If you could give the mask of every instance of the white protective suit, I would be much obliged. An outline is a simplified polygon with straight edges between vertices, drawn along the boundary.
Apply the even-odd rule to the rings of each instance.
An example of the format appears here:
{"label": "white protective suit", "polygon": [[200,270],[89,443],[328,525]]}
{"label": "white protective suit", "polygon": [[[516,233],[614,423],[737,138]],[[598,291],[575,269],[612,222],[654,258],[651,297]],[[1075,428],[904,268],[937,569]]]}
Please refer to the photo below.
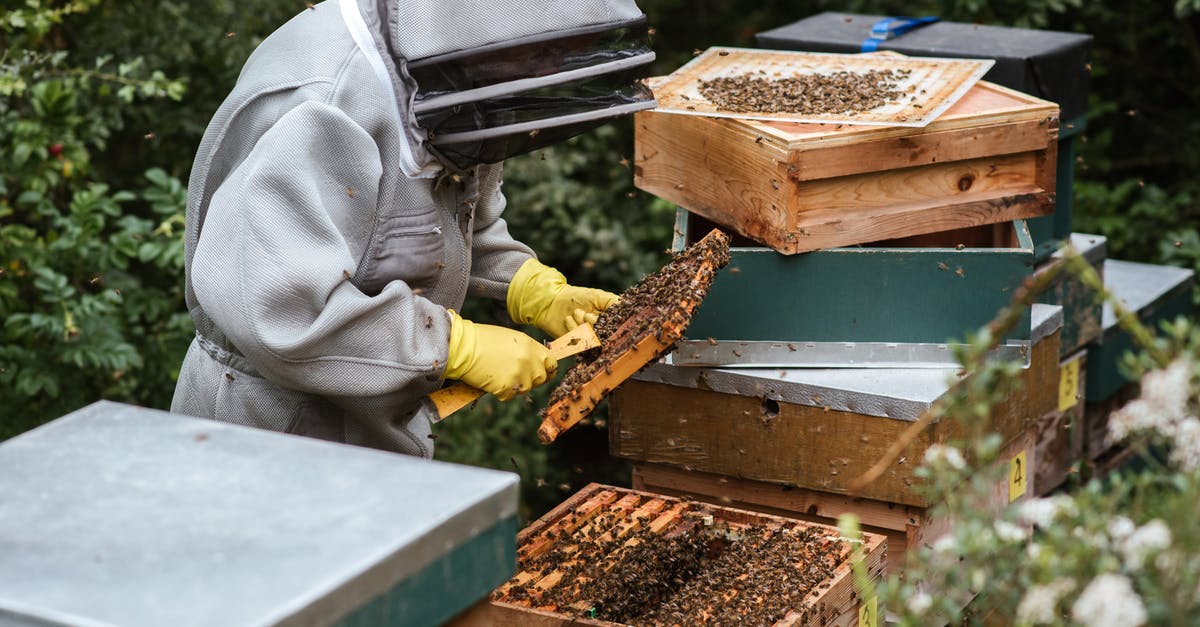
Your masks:
{"label": "white protective suit", "polygon": [[412,110],[418,89],[406,68],[407,62],[552,31],[644,19],[632,0],[531,0],[509,3],[474,0],[329,0],[301,13],[266,39],[249,58],[234,89],[208,125],[189,182],[186,245],[187,303],[198,332],[184,359],[171,410],[180,413],[428,457],[432,455],[429,405],[421,399],[442,385],[450,326],[447,309],[459,309],[468,294],[504,300],[512,274],[534,253],[510,236],[502,219],[501,165],[469,165],[436,157]]}

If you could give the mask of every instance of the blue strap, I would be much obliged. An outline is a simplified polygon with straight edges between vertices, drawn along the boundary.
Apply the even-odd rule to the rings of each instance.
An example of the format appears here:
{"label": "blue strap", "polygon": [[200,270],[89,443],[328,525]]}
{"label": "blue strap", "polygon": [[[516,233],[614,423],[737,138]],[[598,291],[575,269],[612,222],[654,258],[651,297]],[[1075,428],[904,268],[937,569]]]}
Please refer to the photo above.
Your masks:
{"label": "blue strap", "polygon": [[869,37],[863,41],[861,48],[863,52],[877,51],[879,43],[898,36],[917,28],[937,21],[941,18],[934,16],[917,18],[905,17],[891,17],[880,20],[872,26]]}

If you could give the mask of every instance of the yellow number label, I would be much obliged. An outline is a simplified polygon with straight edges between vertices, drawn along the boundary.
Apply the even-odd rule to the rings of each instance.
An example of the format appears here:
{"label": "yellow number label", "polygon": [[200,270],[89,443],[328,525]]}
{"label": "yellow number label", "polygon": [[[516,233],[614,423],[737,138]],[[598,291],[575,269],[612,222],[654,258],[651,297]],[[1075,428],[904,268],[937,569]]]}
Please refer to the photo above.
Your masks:
{"label": "yellow number label", "polygon": [[1064,412],[1075,406],[1078,402],[1080,363],[1081,359],[1076,359],[1065,365],[1060,371],[1059,392],[1059,399],[1058,408],[1059,412]]}
{"label": "yellow number label", "polygon": [[1012,502],[1024,495],[1026,493],[1028,485],[1028,472],[1026,452],[1022,451],[1010,461],[1009,476],[1009,501]]}
{"label": "yellow number label", "polygon": [[862,601],[859,606],[858,619],[858,627],[878,627],[878,617],[877,598],[872,596]]}

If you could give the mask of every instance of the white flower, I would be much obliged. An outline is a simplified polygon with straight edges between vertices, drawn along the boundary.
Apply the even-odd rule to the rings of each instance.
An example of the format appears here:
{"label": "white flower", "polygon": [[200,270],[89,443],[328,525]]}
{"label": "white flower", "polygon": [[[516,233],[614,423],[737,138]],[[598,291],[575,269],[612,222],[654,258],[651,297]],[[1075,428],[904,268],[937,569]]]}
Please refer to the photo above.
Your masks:
{"label": "white flower", "polygon": [[1171,460],[1185,471],[1190,472],[1200,469],[1200,420],[1194,417],[1190,417],[1180,421],[1176,426],[1172,443]]}
{"label": "white flower", "polygon": [[1129,579],[1123,575],[1108,573],[1098,576],[1089,583],[1072,606],[1071,615],[1075,620],[1090,627],[1134,627],[1145,624],[1147,618],[1147,613],[1141,598],[1133,588]]}
{"label": "white flower", "polygon": [[1057,608],[1058,603],[1061,598],[1075,589],[1075,581],[1068,579],[1059,579],[1047,585],[1041,586],[1035,586],[1027,590],[1016,609],[1018,622],[1035,624],[1060,622],[1060,618]]}
{"label": "white flower", "polygon": [[974,591],[982,591],[987,583],[987,573],[982,569],[974,569],[971,574],[971,589]]}
{"label": "white flower", "polygon": [[1127,517],[1123,516],[1115,516],[1109,522],[1107,526],[1107,530],[1110,537],[1114,542],[1120,542],[1131,535],[1137,528],[1134,522]]}
{"label": "white flower", "polygon": [[1018,504],[1017,509],[1017,515],[1020,522],[1044,528],[1048,528],[1060,514],[1073,515],[1074,511],[1074,504],[1068,496],[1061,495],[1048,498],[1030,498]]}
{"label": "white flower", "polygon": [[1019,542],[1024,540],[1027,536],[1027,532],[1025,528],[1003,520],[998,520],[994,523],[994,527],[997,537],[1004,542]]}
{"label": "white flower", "polygon": [[937,444],[933,444],[925,451],[924,460],[927,465],[933,466],[944,464],[955,470],[962,470],[966,468],[966,462],[959,449],[952,446]]}
{"label": "white flower", "polygon": [[1121,441],[1134,434],[1153,430],[1173,443],[1172,460],[1187,472],[1200,468],[1200,420],[1188,413],[1188,402],[1192,390],[1191,381],[1196,366],[1189,358],[1181,357],[1163,369],[1150,372],[1143,377],[1141,384],[1141,396],[1112,414],[1109,425],[1109,432],[1114,441]]}
{"label": "white flower", "polygon": [[1036,560],[1040,556],[1042,552],[1042,546],[1035,542],[1031,542],[1026,549],[1026,553],[1028,557],[1032,560]]}
{"label": "white flower", "polygon": [[938,538],[933,544],[932,548],[934,552],[939,554],[956,553],[958,548],[956,540],[951,533]]}
{"label": "white flower", "polygon": [[1140,568],[1148,555],[1160,552],[1170,546],[1172,537],[1169,527],[1161,519],[1155,519],[1145,524],[1129,535],[1121,542],[1116,545],[1128,567],[1136,569]]}
{"label": "white flower", "polygon": [[932,605],[933,600],[929,594],[922,592],[918,592],[907,601],[907,606],[910,612],[920,615],[929,609]]}

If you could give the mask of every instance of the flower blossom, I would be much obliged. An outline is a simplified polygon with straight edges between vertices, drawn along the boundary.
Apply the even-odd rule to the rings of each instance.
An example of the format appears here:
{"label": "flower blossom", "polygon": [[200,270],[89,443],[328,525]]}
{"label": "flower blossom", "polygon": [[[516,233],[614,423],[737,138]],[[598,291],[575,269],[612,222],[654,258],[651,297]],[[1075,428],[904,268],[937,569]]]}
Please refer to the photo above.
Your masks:
{"label": "flower blossom", "polygon": [[1089,583],[1072,606],[1071,614],[1074,619],[1082,624],[1092,627],[1134,627],[1145,624],[1147,620],[1147,612],[1141,598],[1133,588],[1131,581],[1125,575],[1106,573],[1098,576]]}

